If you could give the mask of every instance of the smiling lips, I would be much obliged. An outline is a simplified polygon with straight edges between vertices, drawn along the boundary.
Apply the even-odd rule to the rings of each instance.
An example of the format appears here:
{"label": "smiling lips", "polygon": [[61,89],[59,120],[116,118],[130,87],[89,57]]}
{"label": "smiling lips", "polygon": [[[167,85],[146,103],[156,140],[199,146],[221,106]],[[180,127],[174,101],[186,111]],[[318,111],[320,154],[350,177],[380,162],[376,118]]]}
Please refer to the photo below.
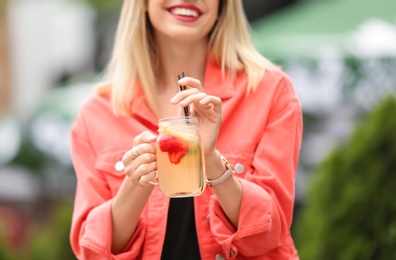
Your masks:
{"label": "smiling lips", "polygon": [[201,14],[202,13],[197,7],[190,5],[180,5],[176,6],[173,6],[167,10],[177,19],[186,22],[193,22],[197,20]]}

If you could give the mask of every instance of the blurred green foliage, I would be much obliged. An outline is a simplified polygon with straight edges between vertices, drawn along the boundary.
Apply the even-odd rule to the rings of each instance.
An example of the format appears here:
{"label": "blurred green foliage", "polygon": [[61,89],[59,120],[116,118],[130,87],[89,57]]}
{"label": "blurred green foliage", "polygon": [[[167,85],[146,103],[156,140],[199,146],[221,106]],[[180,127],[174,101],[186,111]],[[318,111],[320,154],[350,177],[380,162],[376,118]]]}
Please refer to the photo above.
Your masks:
{"label": "blurred green foliage", "polygon": [[328,259],[347,260],[356,259],[363,260],[368,259],[383,260],[396,259],[396,163],[396,96],[389,96],[377,105],[369,115],[359,121],[348,141],[338,147],[322,162],[314,173],[308,190],[306,203],[297,217],[294,226],[296,243],[301,259],[307,260]]}
{"label": "blurred green foliage", "polygon": [[123,0],[110,0],[112,1],[106,0],[74,0],[72,1],[82,2],[87,4],[93,7],[94,9],[100,13],[107,13],[116,11],[117,12],[120,10],[123,2]]}
{"label": "blurred green foliage", "polygon": [[69,260],[76,259],[71,249],[69,239],[69,235],[71,223],[73,203],[69,201],[58,200],[52,208],[48,222],[43,220],[33,223],[30,230],[30,234],[25,245],[21,248],[12,248],[7,242],[4,235],[4,230],[0,228],[0,260],[18,260],[22,259],[37,260]]}
{"label": "blurred green foliage", "polygon": [[32,233],[31,246],[29,259],[36,260],[51,260],[55,259],[60,260],[69,260],[76,259],[71,249],[69,239],[69,235],[71,223],[73,203],[69,201],[58,201],[53,209],[49,224],[46,222],[44,226],[36,226]]}
{"label": "blurred green foliage", "polygon": [[0,259],[3,260],[11,260],[13,259],[11,253],[9,249],[9,245],[6,238],[4,234],[5,234],[5,229],[1,222],[0,223]]}
{"label": "blurred green foliage", "polygon": [[22,136],[21,146],[17,155],[13,159],[10,163],[10,165],[21,166],[29,169],[31,173],[36,174],[39,176],[43,174],[43,168],[49,163],[54,160],[54,159],[45,154],[36,147],[33,143],[28,134],[24,134],[26,135]]}

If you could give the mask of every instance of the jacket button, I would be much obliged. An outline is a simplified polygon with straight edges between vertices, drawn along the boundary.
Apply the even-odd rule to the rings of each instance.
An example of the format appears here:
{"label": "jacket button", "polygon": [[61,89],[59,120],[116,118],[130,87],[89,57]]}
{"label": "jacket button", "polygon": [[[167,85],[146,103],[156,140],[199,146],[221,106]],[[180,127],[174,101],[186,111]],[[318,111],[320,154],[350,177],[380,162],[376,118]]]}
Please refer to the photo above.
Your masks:
{"label": "jacket button", "polygon": [[240,174],[244,171],[244,167],[241,163],[237,163],[234,168],[234,169],[236,173]]}
{"label": "jacket button", "polygon": [[122,161],[117,161],[119,162],[116,162],[115,166],[115,170],[120,172],[120,171],[124,170],[124,166]]}
{"label": "jacket button", "polygon": [[224,255],[220,254],[217,254],[215,260],[225,260],[225,259]]}

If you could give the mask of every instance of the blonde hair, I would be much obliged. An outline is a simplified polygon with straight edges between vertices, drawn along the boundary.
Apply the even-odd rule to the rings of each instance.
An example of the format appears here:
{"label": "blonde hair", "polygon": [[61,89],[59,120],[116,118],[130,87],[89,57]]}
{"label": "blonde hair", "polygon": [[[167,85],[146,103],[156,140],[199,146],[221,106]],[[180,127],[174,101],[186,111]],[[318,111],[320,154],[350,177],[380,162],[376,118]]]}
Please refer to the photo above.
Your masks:
{"label": "blonde hair", "polygon": [[[125,0],[122,8],[111,60],[107,69],[106,76],[110,84],[101,85],[98,89],[99,93],[106,93],[111,92],[111,101],[114,113],[123,116],[130,115],[131,101],[136,93],[136,85],[140,85],[143,91],[148,105],[156,115],[157,107],[154,100],[155,90],[155,73],[157,65],[156,49],[153,37],[153,30],[145,10],[145,0]],[[259,53],[254,47],[249,36],[248,23],[240,0],[221,0],[218,20],[209,36],[209,41],[212,57],[221,67],[224,75],[234,77],[238,71],[244,70],[248,78],[248,93],[255,90],[262,79],[267,69],[276,69],[277,67]]]}

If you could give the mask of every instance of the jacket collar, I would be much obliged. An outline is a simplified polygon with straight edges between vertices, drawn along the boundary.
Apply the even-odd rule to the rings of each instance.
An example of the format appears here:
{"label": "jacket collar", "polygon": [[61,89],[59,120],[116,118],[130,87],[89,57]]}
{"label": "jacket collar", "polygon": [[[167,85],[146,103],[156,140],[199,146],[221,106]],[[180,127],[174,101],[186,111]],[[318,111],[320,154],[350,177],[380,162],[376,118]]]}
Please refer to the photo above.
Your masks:
{"label": "jacket collar", "polygon": [[137,119],[148,127],[148,128],[152,130],[156,130],[158,123],[158,118],[157,118],[149,107],[146,101],[144,93],[140,85],[138,83],[135,90],[135,94],[132,100],[131,105],[132,117],[133,117]]}
{"label": "jacket collar", "polygon": [[206,94],[216,96],[224,100],[230,98],[235,95],[235,90],[234,85],[232,79],[227,79],[226,72],[223,74],[220,66],[214,61],[213,57],[209,54],[207,58],[205,73],[205,77],[203,86]]}

